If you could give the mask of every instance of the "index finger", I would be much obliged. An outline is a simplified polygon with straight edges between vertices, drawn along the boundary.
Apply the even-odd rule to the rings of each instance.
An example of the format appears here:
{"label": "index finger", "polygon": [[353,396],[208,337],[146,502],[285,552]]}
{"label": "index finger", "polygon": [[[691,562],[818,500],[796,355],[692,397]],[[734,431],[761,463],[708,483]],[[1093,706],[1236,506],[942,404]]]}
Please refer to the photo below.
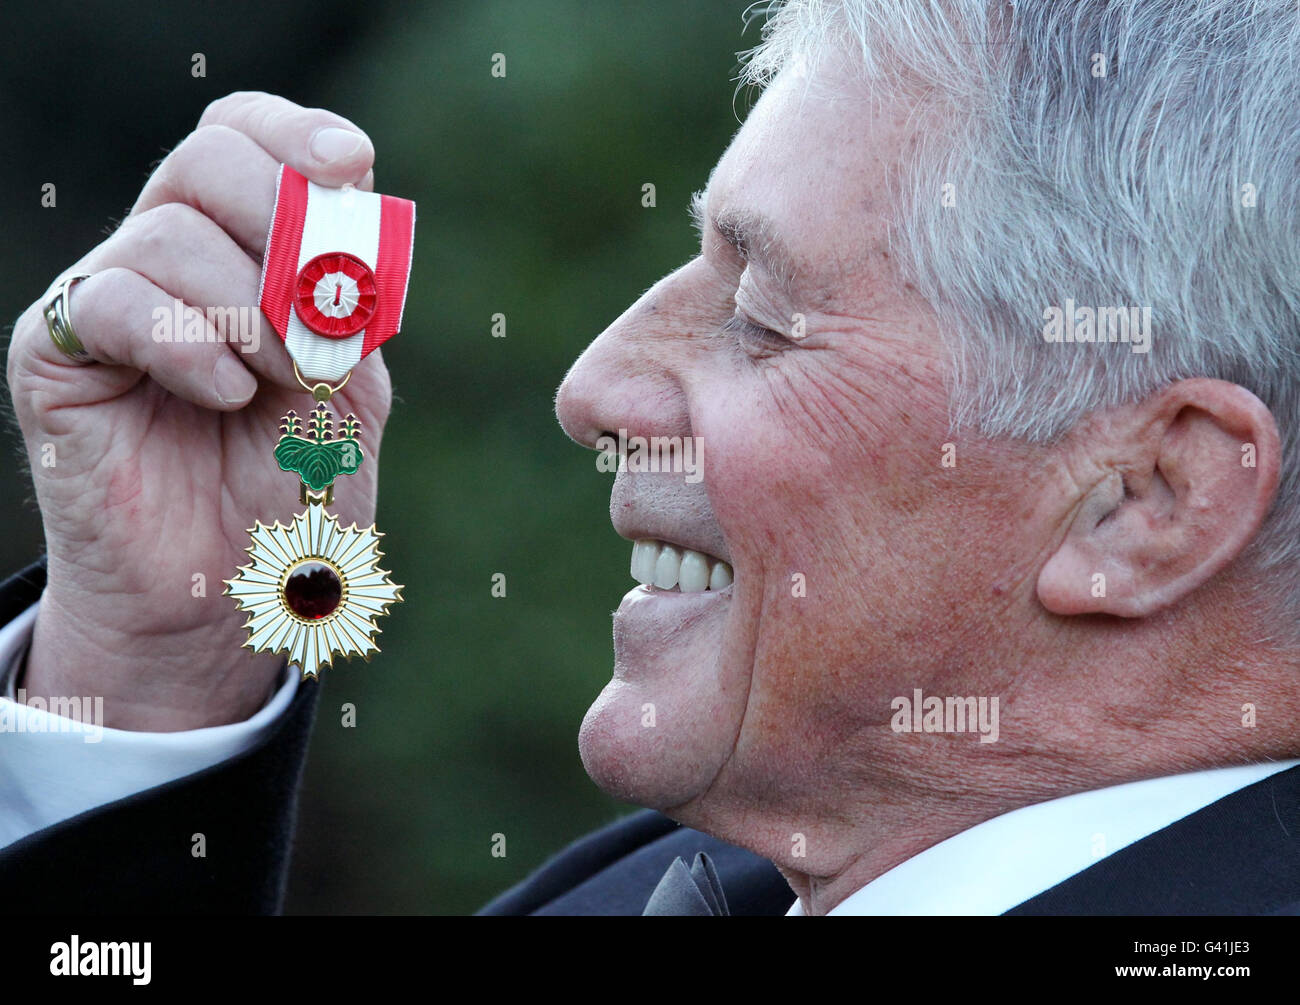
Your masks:
{"label": "index finger", "polygon": [[287,164],[318,184],[334,187],[362,181],[374,163],[374,148],[368,136],[346,118],[324,109],[304,108],[284,98],[262,92],[235,92],[209,104],[200,118],[199,125],[224,125],[247,135],[279,162]]}

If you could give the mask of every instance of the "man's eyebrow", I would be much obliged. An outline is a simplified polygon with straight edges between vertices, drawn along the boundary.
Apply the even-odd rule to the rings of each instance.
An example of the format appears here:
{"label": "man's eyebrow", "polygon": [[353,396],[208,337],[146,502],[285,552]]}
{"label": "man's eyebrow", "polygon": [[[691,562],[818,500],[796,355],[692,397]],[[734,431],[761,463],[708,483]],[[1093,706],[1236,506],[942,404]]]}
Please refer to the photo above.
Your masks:
{"label": "man's eyebrow", "polygon": [[[795,257],[781,240],[772,221],[759,213],[724,208],[712,218],[712,229],[744,259],[756,263],[783,287],[784,291],[792,295],[795,278],[798,274]],[[692,224],[702,238],[708,222],[705,192],[695,192],[692,198],[689,209]]]}
{"label": "man's eyebrow", "polygon": [[693,193],[688,209],[691,222],[694,229],[702,239],[706,219],[705,204],[705,193],[702,189]]}

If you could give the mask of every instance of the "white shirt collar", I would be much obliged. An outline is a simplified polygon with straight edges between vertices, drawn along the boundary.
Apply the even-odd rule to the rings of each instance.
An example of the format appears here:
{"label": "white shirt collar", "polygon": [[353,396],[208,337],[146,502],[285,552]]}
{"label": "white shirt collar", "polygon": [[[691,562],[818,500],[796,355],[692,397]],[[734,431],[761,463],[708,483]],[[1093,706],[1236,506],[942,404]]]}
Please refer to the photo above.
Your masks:
{"label": "white shirt collar", "polygon": [[[1000,915],[1096,863],[1101,859],[1249,785],[1300,763],[1300,759],[1229,767],[1134,782],[1068,796],[1020,808],[974,826],[910,858],[865,885],[832,909],[829,915]],[[797,900],[788,914],[803,915],[801,903]]]}

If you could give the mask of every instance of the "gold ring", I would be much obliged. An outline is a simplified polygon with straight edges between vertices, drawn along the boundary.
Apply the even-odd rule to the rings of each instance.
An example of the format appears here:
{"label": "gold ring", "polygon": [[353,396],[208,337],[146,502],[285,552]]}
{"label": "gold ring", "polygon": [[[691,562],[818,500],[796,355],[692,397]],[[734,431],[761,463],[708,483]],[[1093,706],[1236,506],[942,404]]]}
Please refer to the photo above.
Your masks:
{"label": "gold ring", "polygon": [[83,364],[94,362],[76,334],[70,318],[70,289],[76,282],[90,278],[90,274],[74,274],[64,278],[51,288],[44,303],[43,313],[50,336],[57,349],[72,361]]}
{"label": "gold ring", "polygon": [[328,402],[332,395],[341,391],[350,379],[352,372],[351,369],[337,385],[332,385],[327,382],[320,381],[309,384],[300,371],[296,360],[292,360],[295,376],[302,387],[310,393],[317,402]]}

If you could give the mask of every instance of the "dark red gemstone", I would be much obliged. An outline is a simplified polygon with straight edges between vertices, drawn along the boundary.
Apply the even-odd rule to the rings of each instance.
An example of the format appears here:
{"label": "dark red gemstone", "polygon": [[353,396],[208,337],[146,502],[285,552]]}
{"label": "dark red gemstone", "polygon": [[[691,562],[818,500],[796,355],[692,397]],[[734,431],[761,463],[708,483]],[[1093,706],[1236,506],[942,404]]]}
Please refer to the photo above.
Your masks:
{"label": "dark red gemstone", "polygon": [[286,604],[295,614],[304,619],[315,620],[328,616],[337,609],[342,595],[342,584],[336,572],[328,565],[317,562],[305,562],[294,568],[285,584],[284,595]]}

